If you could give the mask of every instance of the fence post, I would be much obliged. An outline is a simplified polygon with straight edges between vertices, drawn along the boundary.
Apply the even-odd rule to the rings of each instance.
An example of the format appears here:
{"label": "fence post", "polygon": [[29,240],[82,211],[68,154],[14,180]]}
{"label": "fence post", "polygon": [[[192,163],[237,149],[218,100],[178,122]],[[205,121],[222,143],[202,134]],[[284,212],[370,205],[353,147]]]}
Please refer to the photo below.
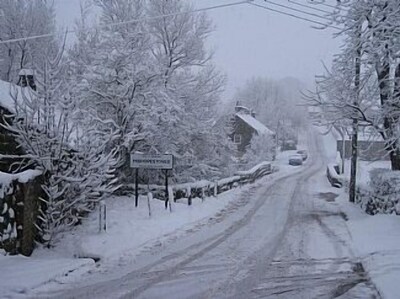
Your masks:
{"label": "fence post", "polygon": [[136,168],[135,171],[135,207],[139,206],[138,205],[138,199],[139,195],[138,190],[138,178],[139,180],[138,170],[140,169]]}
{"label": "fence post", "polygon": [[148,212],[150,218],[152,214],[151,207],[151,200],[153,199],[153,195],[152,192],[148,191],[147,196],[147,198]]}
{"label": "fence post", "polygon": [[214,186],[214,197],[217,197],[218,193],[218,181],[215,181]]}
{"label": "fence post", "polygon": [[171,213],[172,211],[172,204],[173,200],[175,203],[176,201],[174,198],[173,188],[171,186],[169,188],[168,186],[168,191],[169,203],[169,207]]}
{"label": "fence post", "polygon": [[106,231],[107,226],[106,225],[106,205],[104,201],[101,201],[99,207],[99,232]]}
{"label": "fence post", "polygon": [[169,196],[168,193],[169,193],[168,186],[168,170],[165,170],[165,209],[169,208],[168,207]]}
{"label": "fence post", "polygon": [[192,205],[191,191],[191,187],[189,187],[191,186],[187,187],[187,192],[186,190],[188,197],[188,204],[189,206]]}

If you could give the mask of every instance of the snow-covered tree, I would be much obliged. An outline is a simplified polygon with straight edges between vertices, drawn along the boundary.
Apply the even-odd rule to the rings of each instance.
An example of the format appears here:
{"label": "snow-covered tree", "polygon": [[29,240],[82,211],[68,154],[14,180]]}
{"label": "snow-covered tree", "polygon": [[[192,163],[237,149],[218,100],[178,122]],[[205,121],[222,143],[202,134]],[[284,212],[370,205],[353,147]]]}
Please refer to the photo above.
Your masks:
{"label": "snow-covered tree", "polygon": [[115,27],[106,26],[110,23],[122,22],[143,17],[145,12],[144,1],[113,1],[99,0],[95,2],[101,13],[99,27],[95,33],[88,35],[82,22],[78,35],[78,40],[70,56],[73,63],[80,71],[80,75],[75,78],[82,97],[81,104],[91,110],[97,121],[98,130],[114,131],[118,134],[108,145],[108,151],[116,149],[119,159],[118,173],[122,182],[130,170],[128,156],[130,152],[140,149],[140,143],[148,137],[149,129],[168,104],[164,99],[169,100],[158,92],[157,83],[159,76],[155,68],[155,64],[150,55],[150,48],[148,35],[142,22],[132,23]]}
{"label": "snow-covered tree", "polygon": [[12,92],[15,103],[15,110],[11,124],[6,127],[14,136],[23,149],[33,166],[43,171],[43,193],[39,219],[42,239],[50,246],[56,233],[67,226],[76,224],[87,212],[92,210],[97,202],[115,190],[114,172],[115,168],[115,152],[105,150],[109,140],[113,138],[112,132],[106,135],[93,126],[90,115],[80,116],[86,112],[81,110],[68,84],[67,65],[64,55],[64,47],[62,47],[55,56],[46,51],[46,58],[42,65],[38,66],[36,79],[37,91],[28,88],[15,88]]}
{"label": "snow-covered tree", "polygon": [[276,146],[274,138],[272,135],[264,134],[254,135],[251,140],[250,144],[247,146],[245,154],[241,158],[242,162],[246,167],[248,169],[264,161],[271,161],[275,159],[275,154]]}
{"label": "snow-covered tree", "polygon": [[[84,13],[78,24],[78,39],[70,54],[71,64],[75,74],[75,84],[82,98],[81,105],[89,108],[96,117],[99,129],[116,131],[118,137],[108,144],[108,150],[116,149],[119,157],[118,175],[122,183],[131,176],[128,158],[129,153],[136,151],[156,153],[172,153],[178,159],[189,159],[194,163],[190,166],[177,169],[174,174],[176,179],[196,179],[223,173],[233,152],[221,150],[230,148],[229,141],[215,125],[217,117],[215,112],[224,83],[224,78],[210,62],[211,55],[204,45],[212,26],[205,14],[184,14],[192,7],[183,1],[97,0],[93,2],[100,10],[100,20],[96,30],[88,30]],[[151,17],[145,22],[131,22],[132,19],[140,19],[145,16]],[[107,26],[108,23],[129,22],[116,26]],[[169,15],[162,18],[158,15]]]}
{"label": "snow-covered tree", "polygon": [[[55,15],[53,6],[49,1],[41,0],[0,0],[0,41],[4,41],[24,37],[55,33],[56,29],[55,22]],[[40,63],[44,60],[43,49],[50,49],[56,52],[56,40],[53,36],[39,39],[20,40],[16,42],[0,44],[0,79],[10,82],[17,82],[19,69],[28,68],[33,69],[36,63]]]}
{"label": "snow-covered tree", "polygon": [[163,91],[173,104],[167,108],[166,117],[160,118],[151,144],[161,152],[169,152],[182,159],[190,159],[194,164],[187,168],[182,175],[193,179],[221,175],[226,167],[226,163],[232,155],[232,151],[228,151],[230,141],[214,125],[217,119],[216,108],[218,104],[224,83],[224,78],[213,65],[211,60],[212,56],[205,46],[206,40],[213,28],[210,19],[203,13],[197,14],[183,13],[193,8],[189,3],[178,0],[149,0],[148,13],[149,17],[174,14],[178,15],[151,19],[149,23],[152,45],[152,53],[156,61],[163,80]]}
{"label": "snow-covered tree", "polygon": [[320,102],[332,113],[332,107],[337,118],[344,118],[359,121],[361,125],[371,126],[380,134],[387,143],[386,147],[390,156],[393,171],[400,169],[400,151],[399,110],[400,95],[399,91],[400,73],[400,47],[398,27],[400,23],[400,18],[398,12],[400,8],[400,3],[395,0],[375,1],[371,0],[355,1],[346,0],[341,3],[346,6],[345,14],[340,17],[334,17],[333,20],[343,25],[344,44],[341,52],[334,62],[332,71],[325,76],[319,86],[319,92],[327,92],[327,97]]}
{"label": "snow-covered tree", "polygon": [[[250,108],[256,112],[256,118],[276,132],[277,136],[280,140],[295,138],[297,132],[294,132],[293,127],[297,128],[304,125],[305,115],[305,110],[300,101],[301,97],[301,90],[304,86],[297,79],[291,78],[287,78],[279,80],[275,80],[267,78],[258,77],[249,80],[237,91],[232,100]],[[231,107],[234,105],[230,103]]]}

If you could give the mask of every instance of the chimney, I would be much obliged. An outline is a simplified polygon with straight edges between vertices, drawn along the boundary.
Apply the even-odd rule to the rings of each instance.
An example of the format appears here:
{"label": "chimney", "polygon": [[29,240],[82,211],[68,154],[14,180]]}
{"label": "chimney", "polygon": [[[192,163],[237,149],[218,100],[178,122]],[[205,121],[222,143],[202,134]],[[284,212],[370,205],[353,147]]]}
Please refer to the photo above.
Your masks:
{"label": "chimney", "polygon": [[18,85],[22,87],[27,87],[28,85],[31,89],[36,91],[36,85],[34,81],[34,71],[30,69],[21,69],[19,73],[19,80],[17,84]]}

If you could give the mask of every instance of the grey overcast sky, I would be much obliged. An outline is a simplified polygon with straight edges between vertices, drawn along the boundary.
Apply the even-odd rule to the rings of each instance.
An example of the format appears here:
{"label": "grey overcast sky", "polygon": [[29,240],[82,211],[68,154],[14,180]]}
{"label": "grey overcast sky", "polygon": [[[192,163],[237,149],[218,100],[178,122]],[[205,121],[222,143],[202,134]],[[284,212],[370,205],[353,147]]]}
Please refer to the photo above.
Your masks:
{"label": "grey overcast sky", "polygon": [[[322,61],[329,66],[334,53],[338,52],[339,40],[332,37],[333,29],[319,30],[312,28],[310,23],[272,12],[245,4],[238,6],[214,10],[207,12],[213,21],[216,28],[210,39],[210,47],[215,50],[214,60],[217,65],[228,77],[227,91],[225,97],[231,97],[238,86],[239,87],[248,79],[255,76],[264,76],[272,78],[295,77],[308,84],[312,83],[315,75],[323,72]],[[79,0],[55,0],[58,23],[69,27],[73,26],[73,21],[79,14]],[[203,7],[235,2],[235,0],[194,0],[196,7]],[[273,0],[277,3],[291,5],[287,0]],[[266,5],[263,0],[255,0],[255,3]],[[296,0],[305,4],[307,0]]]}

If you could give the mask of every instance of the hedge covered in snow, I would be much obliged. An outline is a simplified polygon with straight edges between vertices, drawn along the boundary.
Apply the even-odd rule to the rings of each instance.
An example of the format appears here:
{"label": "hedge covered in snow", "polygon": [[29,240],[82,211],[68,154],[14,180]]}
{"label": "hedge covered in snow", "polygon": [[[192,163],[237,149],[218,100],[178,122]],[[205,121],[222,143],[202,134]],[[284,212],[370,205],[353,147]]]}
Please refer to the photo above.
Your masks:
{"label": "hedge covered in snow", "polygon": [[387,214],[400,214],[400,206],[399,202],[400,196],[400,171],[393,171],[389,169],[381,168],[377,168],[370,171],[370,179],[368,188],[359,188],[357,193],[358,195],[358,202],[366,213],[373,215],[380,213]]}

